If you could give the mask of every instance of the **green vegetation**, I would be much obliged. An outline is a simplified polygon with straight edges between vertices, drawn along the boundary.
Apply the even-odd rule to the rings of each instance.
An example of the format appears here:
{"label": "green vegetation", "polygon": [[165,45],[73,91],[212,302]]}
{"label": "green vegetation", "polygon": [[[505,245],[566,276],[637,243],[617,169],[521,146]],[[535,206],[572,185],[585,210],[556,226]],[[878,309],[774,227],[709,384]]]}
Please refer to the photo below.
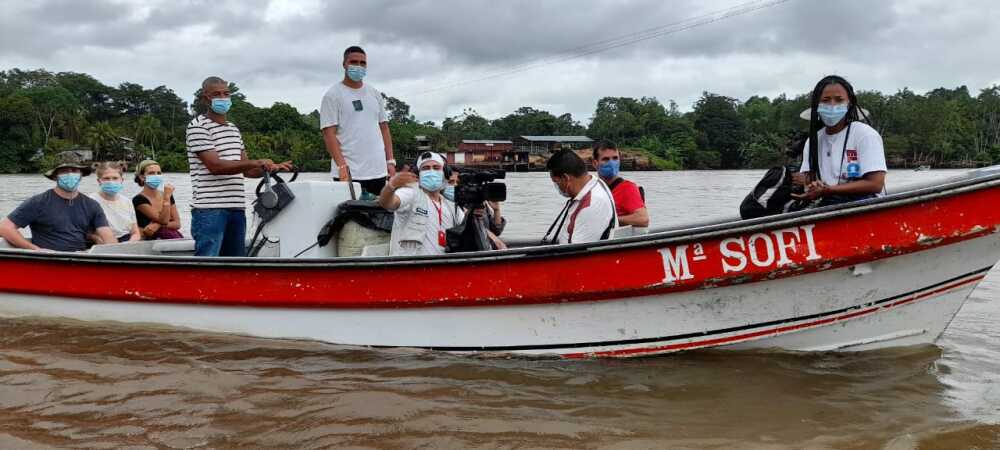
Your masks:
{"label": "green vegetation", "polygon": [[[386,102],[397,159],[405,160],[416,155],[416,136],[427,136],[435,150],[453,148],[463,139],[507,139],[521,135],[582,135],[613,140],[619,145],[645,155],[660,169],[724,169],[768,167],[783,163],[789,142],[806,131],[807,123],[798,116],[809,104],[806,93],[789,99],[784,94],[773,99],[755,96],[745,101],[705,92],[690,112],[682,113],[672,100],[666,106],[654,98],[605,97],[598,101],[590,126],[584,126],[568,114],[558,116],[527,106],[492,121],[469,109],[440,123],[416,121],[405,101],[386,96]],[[187,171],[184,132],[193,112],[188,103],[164,85],[149,90],[131,82],[109,87],[84,73],[11,70],[0,72],[0,172],[38,172],[56,152],[79,148],[93,149],[95,160],[157,158],[168,171]],[[884,137],[889,163],[896,167],[928,164],[937,167],[967,167],[1000,163],[1000,86],[987,87],[974,97],[964,86],[953,89],[939,88],[922,95],[905,89],[891,95],[870,91],[859,93],[860,104],[872,112],[872,124]],[[235,84],[231,86],[235,100],[229,117],[243,132],[250,157],[294,161],[306,170],[327,171],[330,163],[318,127],[318,111],[302,114],[289,104],[279,102],[267,107],[253,106]],[[122,146],[122,137],[131,139],[132,154]]]}

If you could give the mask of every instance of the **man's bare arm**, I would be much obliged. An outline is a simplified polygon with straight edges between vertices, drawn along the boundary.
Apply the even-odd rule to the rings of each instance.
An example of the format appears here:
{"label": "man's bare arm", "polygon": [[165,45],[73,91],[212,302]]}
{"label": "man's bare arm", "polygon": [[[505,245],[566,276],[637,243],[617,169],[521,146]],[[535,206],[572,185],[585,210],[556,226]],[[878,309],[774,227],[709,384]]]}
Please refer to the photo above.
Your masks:
{"label": "man's bare arm", "polygon": [[15,224],[9,219],[5,217],[0,222],[0,237],[4,238],[9,244],[17,248],[33,250],[41,250],[41,248],[33,244],[22,235]]}
{"label": "man's bare arm", "polygon": [[391,132],[387,122],[382,122],[379,124],[385,151],[385,158],[387,162],[387,168],[388,176],[391,177],[395,175],[395,168],[393,164],[389,164],[388,161],[394,159],[393,146]]}
{"label": "man's bare arm", "polygon": [[636,210],[630,214],[617,217],[620,225],[630,225],[640,227],[649,227],[649,217],[647,208],[643,207]]}

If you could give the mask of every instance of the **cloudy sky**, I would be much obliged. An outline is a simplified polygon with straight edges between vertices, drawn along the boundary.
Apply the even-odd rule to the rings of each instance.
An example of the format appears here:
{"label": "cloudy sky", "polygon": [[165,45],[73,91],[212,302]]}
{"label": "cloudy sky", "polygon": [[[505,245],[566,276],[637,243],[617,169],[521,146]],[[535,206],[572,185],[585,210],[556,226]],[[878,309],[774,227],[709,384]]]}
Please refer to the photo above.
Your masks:
{"label": "cloudy sky", "polygon": [[586,124],[599,98],[607,96],[654,96],[665,102],[673,99],[686,111],[704,90],[736,97],[806,92],[825,73],[844,74],[858,88],[893,92],[905,86],[920,92],[942,86],[967,85],[974,91],[1000,82],[1000,3],[995,0],[784,0],[627,0],[607,1],[555,0],[365,0],[361,1],[281,0],[199,1],[187,0],[0,0],[0,70],[14,68],[85,72],[112,86],[128,80],[150,88],[164,84],[186,100],[205,76],[216,74],[238,83],[251,102],[263,107],[282,100],[306,112],[316,109],[325,90],[343,77],[342,49],[355,43],[367,48],[369,63],[367,83],[407,102],[418,119],[438,122],[469,107],[492,119],[526,105],[560,114],[568,112]]}

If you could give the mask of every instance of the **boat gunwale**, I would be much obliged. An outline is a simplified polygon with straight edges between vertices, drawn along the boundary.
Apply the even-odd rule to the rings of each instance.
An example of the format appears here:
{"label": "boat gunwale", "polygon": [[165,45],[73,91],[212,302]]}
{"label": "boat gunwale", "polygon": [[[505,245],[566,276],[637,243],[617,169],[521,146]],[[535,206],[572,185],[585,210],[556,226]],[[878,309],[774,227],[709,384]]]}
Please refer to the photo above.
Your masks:
{"label": "boat gunwale", "polygon": [[67,252],[43,252],[20,249],[0,249],[0,260],[21,259],[66,263],[87,263],[198,267],[239,268],[243,267],[283,269],[302,268],[318,269],[327,268],[341,268],[352,269],[378,267],[395,267],[510,262],[526,259],[565,257],[657,246],[664,246],[788,227],[840,217],[857,215],[950,197],[1000,186],[1000,173],[989,175],[975,176],[862,201],[745,220],[735,220],[705,225],[661,231],[645,235],[587,243],[522,247],[503,250],[423,256],[391,256],[295,259],[270,257],[242,257],[232,258],[184,256],[108,254],[98,254]]}

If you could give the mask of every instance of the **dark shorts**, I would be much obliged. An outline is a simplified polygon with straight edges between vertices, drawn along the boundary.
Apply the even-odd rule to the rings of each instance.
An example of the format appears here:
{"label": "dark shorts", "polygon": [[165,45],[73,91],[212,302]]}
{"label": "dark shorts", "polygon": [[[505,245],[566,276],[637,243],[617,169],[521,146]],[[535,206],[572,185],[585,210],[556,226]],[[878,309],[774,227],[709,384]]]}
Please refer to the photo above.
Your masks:
{"label": "dark shorts", "polygon": [[[368,192],[372,194],[377,196],[381,191],[387,182],[387,178],[376,178],[378,179],[365,180],[353,179],[353,181],[359,183],[363,191]],[[340,181],[339,178],[334,178],[334,181]]]}

